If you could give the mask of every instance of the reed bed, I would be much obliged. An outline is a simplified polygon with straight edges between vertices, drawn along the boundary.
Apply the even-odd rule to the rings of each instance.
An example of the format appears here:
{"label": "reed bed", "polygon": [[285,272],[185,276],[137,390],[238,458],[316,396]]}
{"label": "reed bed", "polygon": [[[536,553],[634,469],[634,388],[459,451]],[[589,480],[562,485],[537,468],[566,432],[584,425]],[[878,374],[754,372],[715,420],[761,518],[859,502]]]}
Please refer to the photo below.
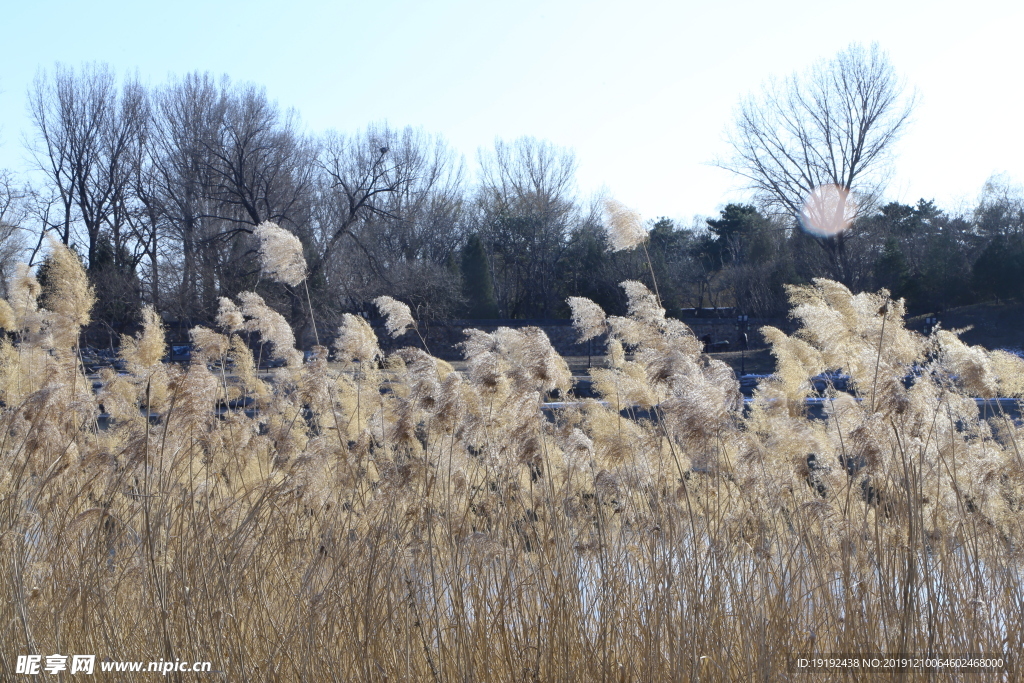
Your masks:
{"label": "reed bed", "polygon": [[[209,660],[213,673],[171,673],[171,680],[278,681],[728,681],[809,679],[789,671],[790,656],[831,653],[996,654],[1012,659],[1024,638],[1024,600],[1020,578],[1024,492],[1023,430],[1008,416],[981,421],[973,397],[1024,397],[1024,361],[1009,354],[964,345],[953,330],[925,336],[904,329],[902,304],[883,292],[855,294],[825,279],[789,292],[801,330],[790,336],[765,328],[779,367],[745,408],[732,370],[702,354],[700,342],[640,283],[626,282],[630,315],[610,317],[586,299],[571,300],[581,338],[609,335],[608,366],[591,371],[602,401],[585,400],[551,414],[541,410],[546,397],[570,393],[573,378],[540,329],[467,331],[464,373],[411,346],[385,357],[365,320],[345,315],[329,362],[324,346],[304,363],[286,321],[253,292],[222,304],[217,329],[193,329],[197,354],[189,366],[167,366],[159,318],[147,311],[144,333],[121,344],[127,375],[105,371],[95,393],[74,350],[93,298],[76,257],[55,243],[46,292],[24,268],[0,308],[0,325],[10,333],[0,345],[0,624],[0,671],[11,680],[17,654],[88,653],[115,660]],[[827,420],[810,420],[804,407],[813,376],[832,368],[850,375],[847,391],[828,390]],[[271,382],[259,376],[243,334],[258,334],[287,364]],[[416,326],[403,303],[379,301],[399,336]],[[962,674],[891,672],[893,680],[959,680]],[[864,673],[814,673],[815,680],[858,680]],[[108,680],[153,680],[153,673],[120,673]],[[293,261],[279,268],[298,283],[303,269]],[[970,680],[1012,680],[1004,673],[970,674]],[[251,410],[215,410],[251,400]],[[112,416],[108,429],[96,426],[101,412]]]}

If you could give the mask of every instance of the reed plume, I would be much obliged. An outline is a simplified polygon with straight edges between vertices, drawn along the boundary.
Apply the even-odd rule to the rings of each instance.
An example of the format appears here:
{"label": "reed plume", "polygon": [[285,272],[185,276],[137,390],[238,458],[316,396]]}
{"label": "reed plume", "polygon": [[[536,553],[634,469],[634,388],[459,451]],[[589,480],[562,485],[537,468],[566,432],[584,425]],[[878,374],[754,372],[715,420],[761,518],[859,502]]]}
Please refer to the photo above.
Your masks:
{"label": "reed plume", "polygon": [[338,330],[334,345],[339,361],[346,363],[355,362],[363,364],[368,364],[376,361],[383,355],[378,345],[378,341],[372,328],[361,316],[345,313],[342,317],[342,323]]}
{"label": "reed plume", "polygon": [[606,233],[610,251],[631,251],[644,242],[648,237],[648,233],[643,227],[639,213],[627,207],[617,200],[608,198],[603,201],[605,216]]}
{"label": "reed plume", "polygon": [[242,330],[245,325],[245,317],[236,304],[226,297],[220,297],[218,313],[216,320],[217,324],[228,333],[232,333]]}
{"label": "reed plume", "polygon": [[606,315],[602,309],[594,302],[584,297],[569,297],[567,301],[572,311],[572,318],[574,326],[580,334],[579,342],[585,342],[595,338],[605,333],[607,329]]}
{"label": "reed plume", "polygon": [[388,296],[380,296],[373,301],[385,318],[386,329],[391,336],[396,338],[406,333],[410,327],[415,327],[415,321],[411,313],[409,306]]}
{"label": "reed plume", "polygon": [[254,234],[259,240],[259,258],[264,273],[274,280],[292,286],[298,285],[306,278],[307,267],[301,242],[296,235],[280,227],[275,223],[266,220],[255,229]]}
{"label": "reed plume", "polygon": [[[295,338],[291,327],[285,318],[266,304],[262,297],[254,292],[243,292],[238,297],[241,304],[240,312],[246,317],[243,327],[246,331],[259,333],[264,341],[270,343],[274,357],[282,359],[291,367],[298,367],[302,361],[302,354],[295,349]],[[234,322],[236,318],[230,309],[223,309],[225,322]]]}

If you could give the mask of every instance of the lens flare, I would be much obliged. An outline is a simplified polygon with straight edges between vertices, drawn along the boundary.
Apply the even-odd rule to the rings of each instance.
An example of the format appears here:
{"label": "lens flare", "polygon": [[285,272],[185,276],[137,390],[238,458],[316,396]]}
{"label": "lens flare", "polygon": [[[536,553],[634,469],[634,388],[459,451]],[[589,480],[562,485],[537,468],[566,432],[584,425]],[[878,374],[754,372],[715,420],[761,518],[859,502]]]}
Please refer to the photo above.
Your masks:
{"label": "lens flare", "polygon": [[848,189],[832,184],[824,184],[814,189],[804,202],[799,218],[801,225],[806,232],[821,237],[830,237],[838,235],[848,229],[854,220],[858,208],[855,200]]}

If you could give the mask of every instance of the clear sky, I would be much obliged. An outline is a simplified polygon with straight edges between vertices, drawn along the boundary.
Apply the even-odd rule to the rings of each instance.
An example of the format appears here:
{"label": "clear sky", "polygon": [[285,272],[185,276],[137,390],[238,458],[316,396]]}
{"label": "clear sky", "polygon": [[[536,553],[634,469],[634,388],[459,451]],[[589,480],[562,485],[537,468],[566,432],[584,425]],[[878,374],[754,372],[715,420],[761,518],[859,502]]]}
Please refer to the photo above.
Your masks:
{"label": "clear sky", "polygon": [[475,166],[476,150],[500,138],[532,135],[575,150],[579,163],[578,183],[584,196],[602,188],[649,217],[706,215],[745,196],[732,175],[707,163],[728,153],[724,134],[738,100],[772,75],[785,76],[853,43],[878,41],[921,98],[912,126],[901,142],[888,198],[912,203],[924,196],[951,210],[975,200],[986,178],[997,171],[1024,182],[1024,2],[913,2],[863,0],[843,2],[626,2],[558,0],[495,3],[477,0],[335,2],[235,0],[146,3],[101,0],[68,2],[3,0],[0,17],[5,27],[0,55],[0,166],[22,171],[26,163],[22,140],[32,133],[26,114],[26,92],[38,71],[59,62],[75,66],[88,61],[107,62],[120,72],[136,71],[143,81],[158,86],[170,75],[201,69],[266,86],[269,97],[298,110],[307,129],[352,132],[374,122],[416,126],[442,135]]}

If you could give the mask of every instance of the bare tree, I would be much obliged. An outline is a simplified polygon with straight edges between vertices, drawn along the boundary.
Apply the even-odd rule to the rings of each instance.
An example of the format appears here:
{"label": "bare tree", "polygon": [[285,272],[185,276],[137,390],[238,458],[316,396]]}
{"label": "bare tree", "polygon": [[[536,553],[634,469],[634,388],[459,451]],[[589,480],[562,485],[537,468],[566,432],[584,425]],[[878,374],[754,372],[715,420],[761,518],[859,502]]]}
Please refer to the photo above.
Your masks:
{"label": "bare tree", "polygon": [[[746,178],[763,208],[798,219],[805,201],[821,186],[835,186],[845,206],[847,195],[853,196],[862,213],[874,207],[888,178],[892,148],[907,126],[916,98],[905,94],[905,83],[897,76],[885,52],[876,43],[867,48],[853,44],[829,60],[819,62],[804,74],[795,74],[781,81],[771,80],[759,94],[750,96],[740,104],[730,137],[733,157],[718,164]],[[845,264],[846,233],[842,232],[822,240],[836,277],[848,281]]]}
{"label": "bare tree", "polygon": [[[142,300],[137,269],[146,252],[139,240],[133,219],[138,208],[132,185],[143,150],[146,126],[149,116],[148,94],[134,78],[120,83],[107,65],[86,65],[79,70],[57,65],[52,77],[42,72],[30,91],[29,108],[37,134],[34,156],[61,211],[44,210],[39,214],[47,218],[40,230],[56,230],[64,244],[71,244],[73,237],[84,242],[89,275],[98,290],[97,318],[121,323],[131,318]],[[46,201],[47,210],[55,206]]]}
{"label": "bare tree", "polygon": [[332,131],[325,136],[320,162],[321,204],[327,212],[319,223],[316,237],[318,262],[311,266],[316,270],[324,268],[332,261],[344,238],[349,237],[370,258],[371,264],[376,265],[365,244],[360,241],[353,228],[362,218],[374,215],[388,216],[387,196],[401,191],[404,181],[401,162],[390,155],[393,133],[385,126],[380,128],[371,127],[364,134],[348,137]]}
{"label": "bare tree", "polygon": [[[139,196],[146,209],[150,251],[161,255],[178,277],[169,289],[180,317],[210,317],[217,309],[217,298],[254,285],[258,274],[251,234],[257,224],[270,219],[301,234],[310,218],[316,148],[310,139],[300,133],[294,113],[282,113],[261,89],[251,85],[232,86],[226,77],[218,84],[208,73],[192,73],[157,92],[151,157],[145,173],[136,180]],[[163,250],[154,247],[152,238],[163,232],[171,238]]]}
{"label": "bare tree", "polygon": [[382,123],[349,137],[330,132],[324,139],[320,162],[318,215],[311,225],[309,240],[313,247],[309,263],[311,285],[343,293],[353,305],[384,292],[416,305],[422,318],[450,313],[453,293],[457,297],[458,286],[444,266],[461,242],[460,223],[463,210],[463,163],[440,138],[412,128],[395,130]]}
{"label": "bare tree", "polygon": [[14,176],[7,169],[0,169],[0,296],[8,297],[7,285],[14,272],[15,265],[23,256],[27,242],[22,223],[26,220],[28,212],[29,192],[16,186]]}
{"label": "bare tree", "polygon": [[576,159],[571,151],[525,136],[510,144],[498,139],[492,152],[480,153],[481,176],[477,204],[481,229],[491,250],[494,287],[501,314],[511,317],[547,317],[555,315],[563,299],[558,289],[559,264],[566,252],[570,236],[580,217],[575,194]]}
{"label": "bare tree", "polygon": [[276,104],[268,100],[264,89],[251,85],[244,85],[225,92],[226,104],[219,144],[208,146],[216,160],[213,169],[213,195],[227,211],[222,211],[220,218],[254,226],[268,220],[280,223],[296,222],[296,213],[304,209],[301,205],[311,184],[313,149],[299,133],[294,112],[281,114]]}
{"label": "bare tree", "polygon": [[77,74],[73,69],[58,65],[51,80],[45,73],[37,78],[30,94],[30,112],[38,133],[40,145],[34,150],[39,167],[46,174],[51,185],[58,190],[64,210],[57,227],[63,242],[69,243],[74,225],[79,222],[85,228],[89,266],[94,268],[101,232],[108,228],[115,242],[120,243],[129,183],[132,176],[133,148],[138,145],[148,114],[146,93],[137,82],[129,81],[119,90],[113,71],[105,65],[88,65]]}
{"label": "bare tree", "polygon": [[216,285],[215,260],[207,247],[219,232],[218,214],[210,189],[214,185],[215,150],[218,146],[227,104],[223,91],[208,73],[192,73],[162,89],[156,94],[156,112],[152,145],[152,164],[148,178],[147,207],[151,206],[163,221],[162,228],[169,238],[163,259],[175,270],[177,283],[169,287],[177,317],[188,317],[200,310],[214,311],[218,294]]}

